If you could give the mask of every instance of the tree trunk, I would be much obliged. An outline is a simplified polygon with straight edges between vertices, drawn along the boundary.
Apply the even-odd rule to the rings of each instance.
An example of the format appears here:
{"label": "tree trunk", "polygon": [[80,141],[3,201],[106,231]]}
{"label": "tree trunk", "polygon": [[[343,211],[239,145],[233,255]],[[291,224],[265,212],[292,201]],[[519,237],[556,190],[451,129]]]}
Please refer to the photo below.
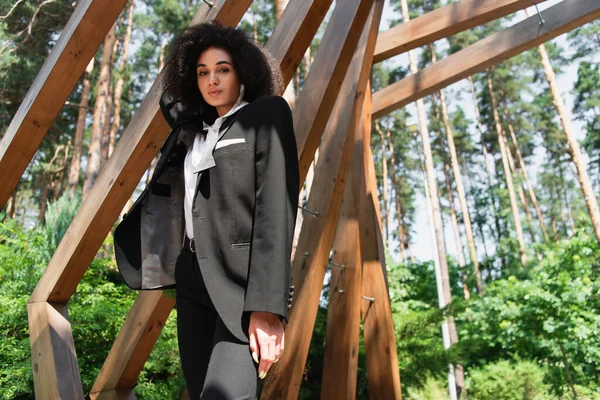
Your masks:
{"label": "tree trunk", "polygon": [[452,167],[460,204],[469,250],[470,257],[473,264],[476,280],[477,289],[479,294],[483,294],[483,288],[474,238],[468,206],[461,173],[453,137],[453,132],[450,123],[445,96],[443,90],[440,90],[440,100],[442,112],[442,116],[447,138],[447,143],[451,159]]}
{"label": "tree trunk", "polygon": [[524,178],[526,187],[535,209],[536,213],[545,241],[549,241],[549,237],[547,231],[542,213],[535,193],[528,177],[523,157],[522,156],[511,119],[509,116],[507,108],[506,99],[502,98],[504,105],[504,113],[511,137],[512,142],[516,153],[518,162]]}
{"label": "tree trunk", "polygon": [[496,242],[499,243],[501,234],[498,209],[496,205],[496,200],[493,189],[492,178],[493,173],[487,161],[488,159],[488,154],[483,135],[484,129],[481,120],[481,116],[475,90],[475,86],[472,77],[469,77],[469,79],[473,101],[475,105],[475,111],[477,122],[477,126],[480,133],[482,150],[487,178],[488,189],[491,201],[495,224],[496,232]]}
{"label": "tree trunk", "polygon": [[74,139],[74,145],[72,158],[69,172],[68,183],[69,197],[72,198],[77,188],[79,181],[79,177],[81,166],[81,159],[83,151],[83,140],[86,120],[89,108],[89,100],[91,88],[90,81],[94,66],[94,60],[93,56],[85,71],[82,86],[82,91],[81,100],[79,106],[78,115]]}
{"label": "tree trunk", "polygon": [[[130,0],[129,4],[127,25],[125,34],[122,43],[122,53],[118,68],[118,79],[115,86],[113,101],[114,112],[113,113],[113,120],[109,135],[108,152],[108,157],[111,156],[115,146],[116,136],[120,128],[121,99],[125,80],[124,79],[124,73],[128,55],[128,49],[131,37],[134,8],[134,0]],[[160,56],[162,57],[164,48],[161,44]]]}
{"label": "tree trunk", "polygon": [[532,243],[536,243],[536,238],[534,232],[532,231],[533,223],[532,218],[530,213],[529,204],[523,190],[515,164],[513,155],[509,145],[505,136],[504,138],[505,142],[504,142],[507,154],[508,161],[512,177],[514,177],[517,181],[515,184],[520,201],[523,207],[524,212],[528,222],[528,226],[527,227],[530,234]]}
{"label": "tree trunk", "polygon": [[470,293],[467,282],[467,275],[465,272],[465,260],[463,252],[464,251],[461,240],[460,232],[458,226],[458,221],[454,206],[454,197],[450,181],[449,174],[450,167],[446,162],[444,165],[444,172],[451,220],[456,247],[458,261],[461,271],[463,287],[463,293],[465,300],[470,300]]}
{"label": "tree trunk", "polygon": [[17,198],[18,184],[13,191],[9,199],[6,210],[6,214],[9,218],[13,219],[14,218],[16,214],[16,210],[17,202],[16,203]]}
{"label": "tree trunk", "polygon": [[[387,246],[389,239],[389,221],[388,192],[388,170],[386,153],[385,138],[382,130],[381,129],[379,121],[375,121],[375,127],[380,137],[381,143],[382,164],[383,172],[382,170],[383,191],[382,195],[383,199],[382,215],[383,219],[384,236],[386,245]],[[401,217],[397,216],[398,220]]]}
{"label": "tree trunk", "polygon": [[47,202],[52,182],[52,176],[44,174],[43,178],[44,180],[43,188],[40,200],[40,207],[38,216],[38,220],[40,224],[45,224],[45,215],[47,207]]}
{"label": "tree trunk", "polygon": [[64,155],[58,171],[57,172],[58,175],[55,181],[55,185],[53,189],[54,193],[53,200],[58,200],[62,194],[62,189],[64,182],[64,178],[65,172],[67,168],[69,154],[69,150],[71,146],[71,141],[69,140],[64,150]]}
{"label": "tree trunk", "polygon": [[525,246],[521,224],[510,168],[508,159],[505,136],[501,125],[496,101],[492,83],[491,76],[488,69],[487,74],[487,79],[492,105],[494,117],[502,160],[511,206],[512,213],[520,249],[521,261],[525,267],[527,264],[527,258],[525,250]]}
{"label": "tree trunk", "polygon": [[[566,108],[560,93],[560,89],[556,80],[552,66],[545,48],[544,44],[538,45],[538,51],[550,89],[557,112],[559,116],[564,133],[568,143],[571,156],[577,170],[577,174],[579,182],[588,211],[592,222],[592,226],[598,242],[600,243],[600,212],[596,198],[588,174],[586,165],[582,157],[580,146],[575,137],[571,122],[566,113]],[[530,9],[526,9],[527,14],[531,15]]]}
{"label": "tree trunk", "polygon": [[[437,273],[436,278],[438,285],[438,296],[440,308],[446,308],[452,301],[451,297],[448,267],[443,232],[442,219],[439,199],[437,195],[437,188],[429,135],[424,108],[423,99],[416,101],[418,113],[419,129],[423,147],[426,173],[426,190],[434,236],[434,247]],[[460,375],[461,367],[456,370],[451,366],[448,374],[450,399],[457,399],[456,392],[461,392],[464,387],[464,375]],[[444,343],[446,348],[458,342],[458,337],[454,319],[451,315],[443,324],[443,336],[450,339]],[[402,15],[404,23],[410,21],[407,0],[401,0]],[[409,51],[409,57],[411,73],[415,75],[418,71],[416,59],[413,51]]]}
{"label": "tree trunk", "polygon": [[116,38],[115,29],[116,23],[114,24],[104,41],[104,45],[101,64],[100,65],[100,73],[97,88],[96,100],[94,109],[91,139],[88,154],[88,160],[84,185],[83,195],[86,197],[97,177],[99,172],[101,160],[101,147],[102,141],[103,127],[106,123],[105,119],[108,100],[110,81],[110,66],[111,56]]}
{"label": "tree trunk", "polygon": [[[399,246],[401,261],[406,262],[405,248],[410,246],[408,238],[408,231],[406,227],[403,210],[399,184],[397,174],[395,151],[391,137],[391,133],[389,129],[386,132],[388,146],[389,146],[391,166],[392,170],[390,174],[393,188],[394,186],[395,194],[396,212],[398,224],[398,235],[400,246]],[[410,260],[414,261],[412,255]]]}

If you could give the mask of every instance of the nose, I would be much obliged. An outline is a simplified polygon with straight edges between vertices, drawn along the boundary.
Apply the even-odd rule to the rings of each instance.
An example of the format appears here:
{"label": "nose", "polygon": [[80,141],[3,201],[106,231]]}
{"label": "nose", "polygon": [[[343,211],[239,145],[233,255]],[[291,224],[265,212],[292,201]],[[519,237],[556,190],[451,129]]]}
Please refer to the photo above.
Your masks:
{"label": "nose", "polygon": [[209,85],[213,86],[217,86],[219,83],[219,82],[215,73],[216,72],[211,72],[209,76]]}

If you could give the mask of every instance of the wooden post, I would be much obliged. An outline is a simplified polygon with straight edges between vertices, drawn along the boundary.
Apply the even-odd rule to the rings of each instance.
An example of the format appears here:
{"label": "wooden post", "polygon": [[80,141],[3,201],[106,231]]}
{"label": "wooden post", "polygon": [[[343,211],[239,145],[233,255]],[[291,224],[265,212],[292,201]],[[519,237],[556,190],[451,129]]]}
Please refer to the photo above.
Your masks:
{"label": "wooden post", "polygon": [[[293,277],[296,288],[294,302],[286,331],[286,348],[280,361],[274,365],[268,375],[261,396],[265,399],[279,398],[297,399],[316,316],[325,270],[332,244],[351,156],[357,120],[362,108],[362,100],[371,65],[376,36],[384,1],[376,0],[367,23],[353,57],[326,130],[319,152],[319,159],[315,167],[315,178],[306,207],[312,215],[305,214],[293,264]],[[304,95],[311,95],[303,90]]]}
{"label": "wooden post", "polygon": [[328,24],[322,41],[319,47],[315,61],[312,65],[293,113],[294,128],[299,156],[300,181],[303,183],[314,157],[315,152],[320,142],[323,131],[330,119],[331,112],[354,53],[360,36],[374,0],[338,0],[334,12]]}
{"label": "wooden post", "polygon": [[600,3],[596,0],[565,0],[541,12],[545,23],[540,26],[538,16],[530,17],[502,31],[492,35],[422,70],[378,91],[373,94],[373,118],[378,118],[458,81],[481,71],[553,38],[559,35],[600,17]]}
{"label": "wooden post", "polygon": [[375,171],[370,145],[371,120],[370,109],[370,90],[367,90],[360,129],[361,136],[360,145],[355,148],[355,158],[353,162],[353,175],[357,184],[355,194],[359,208],[360,234],[360,243],[363,266],[362,293],[362,313],[365,348],[367,359],[367,371],[370,399],[402,399],[395,337],[387,281],[382,233],[382,225],[377,195]]}
{"label": "wooden post", "polygon": [[[64,309],[91,261],[135,187],[169,131],[168,126],[160,113],[158,102],[161,90],[161,80],[159,76],[123,136],[113,155],[104,166],[96,182],[58,247],[29,301],[28,311],[30,316],[31,348],[34,371],[34,384],[39,393],[59,394],[58,398],[78,399],[83,397],[73,342],[72,331],[66,313],[53,313],[50,304],[57,309]],[[206,5],[201,6],[195,18],[203,15],[208,20],[224,18],[232,23],[231,15],[244,15],[236,8],[248,7],[251,1],[221,0],[211,8]],[[59,375],[53,365],[60,365]],[[78,387],[78,391],[73,392],[72,387]]]}
{"label": "wooden post", "polygon": [[396,26],[379,34],[374,57],[374,63],[381,62],[394,56],[434,42],[438,40],[486,23],[504,16],[539,2],[539,0],[461,0],[429,12],[419,17]]}
{"label": "wooden post", "polygon": [[66,304],[51,304],[47,302],[28,303],[28,319],[30,330],[30,341],[35,395],[36,399],[83,399],[84,395],[78,368],[77,359]]}
{"label": "wooden post", "polygon": [[333,246],[334,254],[330,265],[331,275],[326,338],[321,393],[321,399],[334,399],[347,400],[356,398],[356,390],[361,308],[362,280],[362,265],[359,240],[358,211],[354,199],[353,186],[357,183],[353,176],[346,185]]}
{"label": "wooden post", "polygon": [[4,182],[0,187],[0,209],[3,208],[40,144],[83,72],[127,2],[127,0],[82,0],[77,6],[52,51],[45,62],[26,95],[0,143],[0,174]]}

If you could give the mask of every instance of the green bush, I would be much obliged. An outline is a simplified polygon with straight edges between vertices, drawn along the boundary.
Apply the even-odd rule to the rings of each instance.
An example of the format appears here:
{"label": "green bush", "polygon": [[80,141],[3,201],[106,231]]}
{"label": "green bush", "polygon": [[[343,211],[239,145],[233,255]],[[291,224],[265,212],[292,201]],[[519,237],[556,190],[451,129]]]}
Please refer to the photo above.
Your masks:
{"label": "green bush", "polygon": [[467,399],[472,400],[544,400],[554,397],[549,394],[549,386],[544,383],[544,370],[534,362],[528,361],[519,361],[513,362],[505,360],[490,364],[478,369],[469,371],[466,383],[466,389]]}
{"label": "green bush", "polygon": [[[62,198],[48,207],[46,225],[26,230],[18,221],[0,218],[0,333],[0,399],[34,399],[27,313],[27,301],[80,204],[78,197],[71,201]],[[126,288],[111,258],[96,258],[89,267],[69,303],[69,313],[84,392],[88,393],[138,293]],[[167,399],[180,397],[185,385],[180,369],[176,332],[176,313],[172,312],[139,378],[135,391],[138,399]]]}

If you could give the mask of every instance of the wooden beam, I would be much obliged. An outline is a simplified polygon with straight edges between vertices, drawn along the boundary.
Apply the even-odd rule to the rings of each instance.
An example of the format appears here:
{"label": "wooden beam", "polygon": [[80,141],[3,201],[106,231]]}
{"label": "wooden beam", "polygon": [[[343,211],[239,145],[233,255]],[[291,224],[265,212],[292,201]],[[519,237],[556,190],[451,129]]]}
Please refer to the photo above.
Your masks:
{"label": "wooden beam", "polygon": [[48,400],[61,399],[84,399],[84,395],[78,368],[74,344],[66,305],[52,305],[46,302],[28,304],[28,319],[30,331],[30,343],[32,351],[32,364],[35,395],[36,399]]}
{"label": "wooden beam", "polygon": [[152,349],[162,330],[163,326],[175,304],[175,300],[162,291],[141,291],[129,313],[125,322],[118,335],[90,392],[90,396],[93,400],[103,398],[115,390],[122,390],[120,397],[128,391],[132,393],[140,373]]}
{"label": "wooden beam", "polygon": [[358,197],[360,229],[360,245],[363,264],[362,294],[363,296],[362,305],[363,327],[369,390],[369,394],[372,399],[401,399],[401,387],[392,315],[388,289],[382,233],[382,226],[377,193],[375,170],[370,145],[371,130],[370,99],[369,93],[366,95],[362,123],[362,146],[357,148],[355,154],[357,156],[353,163],[353,175],[358,183],[359,192],[354,196]]}
{"label": "wooden beam", "polygon": [[490,36],[410,76],[374,93],[373,98],[373,118],[378,118],[469,76],[482,71],[490,67],[584,24],[600,17],[600,2],[596,0],[565,0],[541,12],[545,23],[540,26],[537,14],[511,27]]}
{"label": "wooden beam", "polygon": [[276,398],[296,399],[299,392],[317,311],[326,266],[333,241],[350,161],[357,119],[360,115],[366,82],[369,75],[376,35],[383,6],[383,0],[376,0],[366,26],[363,31],[334,108],[321,145],[319,159],[315,167],[315,177],[306,208],[319,214],[304,217],[301,231],[292,265],[295,288],[295,297],[286,332],[286,348],[280,361],[273,366],[267,377],[260,398],[269,399]]}
{"label": "wooden beam", "polygon": [[381,62],[394,56],[425,45],[460,32],[502,17],[540,2],[540,0],[463,0],[447,5],[427,13],[406,23],[401,24],[379,34],[374,57],[374,63]]}
{"label": "wooden beam", "polygon": [[284,87],[289,83],[298,67],[306,50],[310,45],[333,0],[296,0],[290,2],[286,7],[273,33],[269,39],[267,46],[269,50],[280,64],[284,79]]}
{"label": "wooden beam", "polygon": [[321,394],[321,399],[338,399],[343,400],[356,398],[357,371],[358,361],[361,312],[362,278],[362,265],[359,240],[358,211],[354,200],[353,187],[357,182],[353,177],[347,181],[334,240],[329,297],[327,327]]}
{"label": "wooden beam", "polygon": [[0,143],[0,174],[4,182],[0,187],[0,209],[3,208],[22,175],[72,90],[127,2],[127,0],[85,0],[79,2],[52,51],[46,60],[12,120]]}
{"label": "wooden beam", "polygon": [[340,0],[336,4],[333,14],[328,24],[323,38],[293,112],[294,126],[299,158],[300,182],[304,182],[307,173],[324,130],[330,118],[331,112],[339,92],[370,10],[374,0]]}
{"label": "wooden beam", "polygon": [[[159,99],[161,92],[161,75],[159,75],[139,109],[123,134],[120,142],[100,173],[95,184],[64,236],[29,301],[29,305],[32,358],[34,362],[34,384],[46,393],[62,393],[64,385],[82,388],[76,359],[69,359],[69,355],[74,356],[72,331],[65,314],[58,343],[54,348],[59,351],[51,351],[48,331],[54,329],[52,319],[40,317],[39,309],[48,301],[58,304],[67,304],[92,259],[148,166],[169,132],[169,128],[159,110]],[[217,0],[210,10],[208,5],[202,5],[196,15],[205,16],[207,21],[223,19],[231,23],[231,13],[241,6],[246,10],[252,0]],[[44,367],[52,366],[52,362],[61,364],[60,379],[52,368],[42,376],[35,373],[35,360],[44,357]],[[132,354],[142,355],[146,346],[156,340],[148,333],[140,342]],[[138,360],[132,360],[120,379],[135,375]],[[50,398],[81,398],[69,395]],[[238,10],[235,15],[244,15]],[[46,339],[38,341],[38,336]]]}

